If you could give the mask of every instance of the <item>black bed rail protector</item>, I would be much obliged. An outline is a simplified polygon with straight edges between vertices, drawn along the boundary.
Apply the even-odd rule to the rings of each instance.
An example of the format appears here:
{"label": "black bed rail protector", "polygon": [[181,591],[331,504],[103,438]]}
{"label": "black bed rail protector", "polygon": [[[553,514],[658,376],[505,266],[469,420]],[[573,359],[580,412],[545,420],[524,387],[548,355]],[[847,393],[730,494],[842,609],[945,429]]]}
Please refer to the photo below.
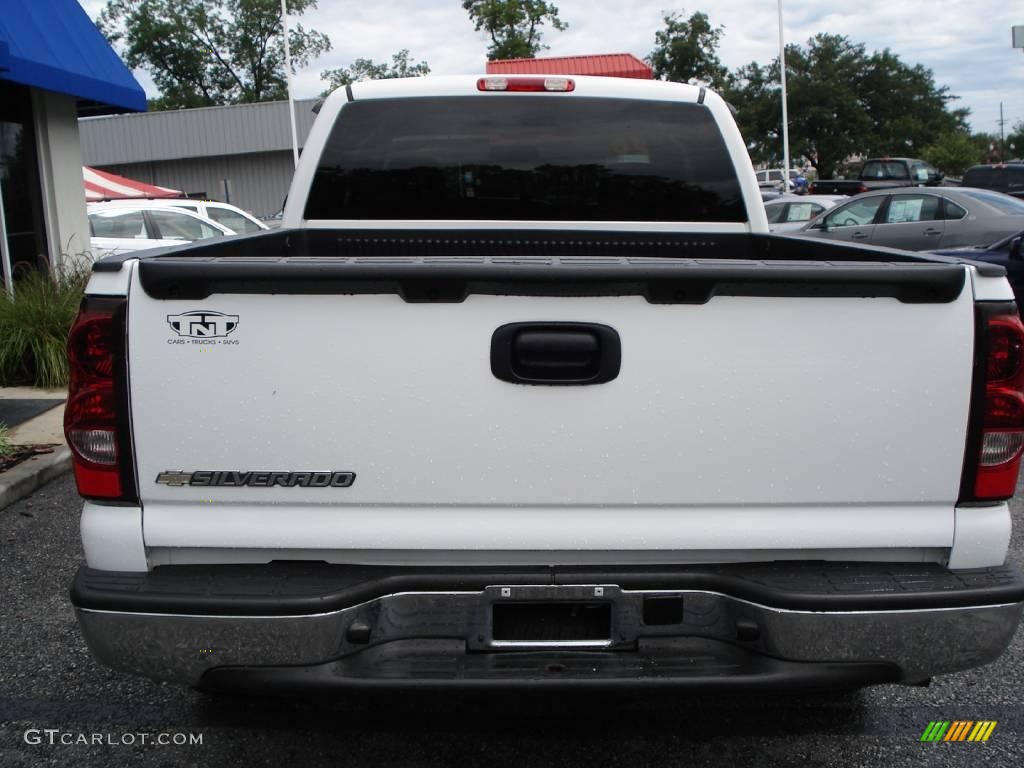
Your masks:
{"label": "black bed rail protector", "polygon": [[626,590],[708,590],[780,609],[826,611],[934,609],[1024,602],[1024,576],[1013,565],[951,572],[936,564],[906,563],[785,562],[707,565],[624,567],[412,567],[343,565],[282,561],[255,565],[165,565],[144,573],[118,573],[80,567],[70,590],[75,607],[95,610],[212,615],[296,615],[339,610],[390,594],[409,591],[478,591],[494,585],[566,585],[615,584]]}
{"label": "black bed rail protector", "polygon": [[907,303],[947,303],[959,297],[965,283],[965,270],[961,265],[924,262],[842,262],[762,260],[599,257],[265,257],[261,258],[170,256],[140,261],[141,285],[151,298],[199,300],[214,294],[397,294],[409,302],[461,302],[470,294],[568,296],[606,296],[641,295],[652,303],[703,304],[715,296],[891,297]]}
{"label": "black bed rail protector", "polygon": [[334,228],[330,229],[282,229],[107,256],[92,265],[96,272],[116,272],[129,260],[151,261],[168,256],[198,258],[229,257],[252,258],[307,257],[573,257],[658,257],[697,259],[720,258],[783,261],[872,262],[969,264],[985,277],[1005,276],[1005,269],[1000,265],[966,259],[789,235],[693,232],[541,229],[394,229]]}

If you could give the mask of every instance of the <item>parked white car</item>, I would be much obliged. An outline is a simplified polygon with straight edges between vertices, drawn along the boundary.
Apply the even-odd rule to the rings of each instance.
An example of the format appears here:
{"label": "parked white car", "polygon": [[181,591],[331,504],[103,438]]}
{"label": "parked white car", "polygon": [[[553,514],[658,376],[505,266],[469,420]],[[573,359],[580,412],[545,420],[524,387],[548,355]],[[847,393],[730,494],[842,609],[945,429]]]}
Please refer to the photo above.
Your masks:
{"label": "parked white car", "polygon": [[164,207],[151,205],[152,201],[137,201],[135,205],[126,205],[122,203],[95,203],[87,206],[93,256],[97,258],[113,253],[124,253],[221,237],[236,234],[233,230],[190,211],[170,206]]}
{"label": "parked white car", "polygon": [[105,202],[99,205],[115,207],[148,208],[163,208],[172,207],[184,209],[215,222],[237,234],[250,234],[269,229],[269,227],[249,213],[231,204],[216,201],[181,198],[154,200],[125,200]]}
{"label": "parked white car", "polygon": [[249,213],[231,204],[213,201],[181,199],[173,199],[166,202],[176,207],[195,212],[224,226],[239,234],[249,234],[269,229],[269,227]]}
{"label": "parked white car", "polygon": [[849,200],[849,196],[827,195],[784,195],[764,203],[769,225],[770,232],[783,232],[799,230],[809,221],[823,212],[832,208],[842,202]]}

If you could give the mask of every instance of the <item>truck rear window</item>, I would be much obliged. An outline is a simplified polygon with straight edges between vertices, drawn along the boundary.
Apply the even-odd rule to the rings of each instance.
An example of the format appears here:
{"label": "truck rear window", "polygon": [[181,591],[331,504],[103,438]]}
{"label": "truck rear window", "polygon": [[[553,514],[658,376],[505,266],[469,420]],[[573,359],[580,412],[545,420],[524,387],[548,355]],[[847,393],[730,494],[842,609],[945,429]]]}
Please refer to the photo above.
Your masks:
{"label": "truck rear window", "polygon": [[865,163],[859,178],[868,180],[873,179],[882,179],[905,180],[910,178],[909,173],[905,164],[901,162],[891,161],[871,161]]}
{"label": "truck rear window", "polygon": [[355,101],[343,107],[320,160],[305,211],[306,219],[355,219],[641,221],[747,221],[737,175],[714,119],[701,105],[619,99],[515,95]]}
{"label": "truck rear window", "polygon": [[1009,166],[982,166],[968,169],[964,175],[962,183],[964,187],[977,187],[996,190],[1018,195],[1024,193],[1024,165],[1011,165]]}

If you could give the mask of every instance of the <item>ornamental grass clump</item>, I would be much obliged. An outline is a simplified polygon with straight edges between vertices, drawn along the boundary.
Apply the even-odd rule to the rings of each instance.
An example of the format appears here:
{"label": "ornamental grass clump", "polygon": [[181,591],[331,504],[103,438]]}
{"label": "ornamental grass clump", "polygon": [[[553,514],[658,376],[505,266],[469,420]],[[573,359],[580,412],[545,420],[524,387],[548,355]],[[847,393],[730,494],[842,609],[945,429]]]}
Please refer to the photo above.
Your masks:
{"label": "ornamental grass clump", "polygon": [[0,423],[0,460],[8,457],[13,454],[13,447],[9,437],[9,428],[4,424]]}
{"label": "ornamental grass clump", "polygon": [[89,274],[89,264],[74,261],[70,266],[48,273],[41,270],[23,270],[15,277],[13,298],[0,287],[0,386],[28,385],[46,388],[66,387],[68,382],[68,367],[66,347],[69,330],[78,310]]}

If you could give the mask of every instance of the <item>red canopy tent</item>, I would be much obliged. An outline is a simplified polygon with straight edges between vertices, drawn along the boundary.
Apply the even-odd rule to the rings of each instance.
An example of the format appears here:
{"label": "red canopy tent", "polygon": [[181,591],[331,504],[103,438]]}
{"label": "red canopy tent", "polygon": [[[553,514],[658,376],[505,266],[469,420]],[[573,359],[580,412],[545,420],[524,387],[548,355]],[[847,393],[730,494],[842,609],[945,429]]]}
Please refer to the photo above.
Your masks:
{"label": "red canopy tent", "polygon": [[653,74],[650,66],[630,53],[616,54],[586,55],[577,56],[513,59],[489,61],[486,65],[486,73],[493,75],[520,74],[575,75],[587,75],[644,79],[653,79]]}
{"label": "red canopy tent", "polygon": [[83,167],[83,179],[87,202],[93,202],[105,200],[136,199],[178,198],[184,196],[181,191],[148,184],[107,172],[88,167]]}

